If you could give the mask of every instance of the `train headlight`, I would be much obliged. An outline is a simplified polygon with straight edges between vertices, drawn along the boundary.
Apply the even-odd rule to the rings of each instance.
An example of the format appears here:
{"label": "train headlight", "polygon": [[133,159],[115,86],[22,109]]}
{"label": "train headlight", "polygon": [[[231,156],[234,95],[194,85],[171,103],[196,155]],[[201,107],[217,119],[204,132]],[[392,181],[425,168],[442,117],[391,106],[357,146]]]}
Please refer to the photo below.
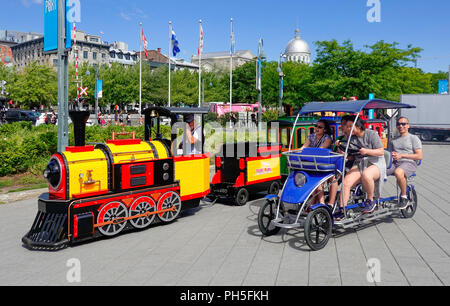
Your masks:
{"label": "train headlight", "polygon": [[54,189],[58,189],[59,186],[61,181],[61,168],[58,160],[54,158],[52,158],[49,162],[45,170],[44,171],[44,176],[49,183]]}
{"label": "train headlight", "polygon": [[163,170],[166,171],[169,169],[169,164],[168,163],[164,163],[163,166]]}
{"label": "train headlight", "polygon": [[168,173],[164,173],[163,176],[163,178],[166,182],[169,178],[169,174]]}
{"label": "train headlight", "polygon": [[307,181],[306,177],[303,173],[299,172],[295,174],[294,179],[295,184],[297,187],[301,187],[305,185]]}

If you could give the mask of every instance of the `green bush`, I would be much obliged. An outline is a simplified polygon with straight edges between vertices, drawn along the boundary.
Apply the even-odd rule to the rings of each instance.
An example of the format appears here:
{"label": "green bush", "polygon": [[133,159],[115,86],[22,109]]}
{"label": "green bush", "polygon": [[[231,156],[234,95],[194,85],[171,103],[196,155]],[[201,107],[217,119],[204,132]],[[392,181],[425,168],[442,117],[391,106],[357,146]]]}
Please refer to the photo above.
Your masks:
{"label": "green bush", "polygon": [[269,109],[269,110],[264,111],[262,115],[261,119],[263,122],[267,122],[275,120],[277,120],[279,116],[279,114],[278,110],[273,110]]}
{"label": "green bush", "polygon": [[[45,168],[51,155],[57,152],[57,126],[53,125],[41,125],[34,128],[30,122],[17,122],[12,124],[5,124],[0,126],[0,177],[10,175],[27,172],[37,175],[42,175]],[[86,127],[85,143],[103,143],[112,138],[112,133],[124,131],[129,132],[135,131],[137,139],[144,139],[144,126],[124,126],[124,127],[113,125],[107,127],[95,126]],[[170,139],[171,128],[162,124],[160,128],[163,138]],[[69,125],[69,146],[74,146],[73,126]],[[156,127],[152,128],[152,138],[156,138]],[[126,136],[117,136],[118,139],[131,137],[131,135]]]}

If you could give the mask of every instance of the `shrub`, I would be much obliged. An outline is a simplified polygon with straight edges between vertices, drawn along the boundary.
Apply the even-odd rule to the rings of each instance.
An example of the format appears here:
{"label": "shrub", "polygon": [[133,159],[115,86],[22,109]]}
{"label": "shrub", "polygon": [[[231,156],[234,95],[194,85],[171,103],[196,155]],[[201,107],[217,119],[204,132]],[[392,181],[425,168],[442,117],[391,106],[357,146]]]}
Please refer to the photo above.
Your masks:
{"label": "shrub", "polygon": [[279,116],[279,114],[278,110],[274,110],[271,109],[264,111],[262,115],[261,119],[263,122],[267,122],[275,120],[277,120]]}
{"label": "shrub", "polygon": [[[5,124],[0,126],[0,177],[3,176],[27,172],[41,176],[46,166],[51,155],[57,152],[57,126],[53,125],[41,125],[37,127],[33,127],[31,122],[18,122],[11,124]],[[106,127],[96,126],[86,127],[85,134],[86,143],[103,143],[110,139],[113,131],[118,132],[124,130],[128,132],[136,131],[136,138],[140,139],[144,139],[144,126],[119,126],[113,125]],[[161,125],[160,127],[163,138],[171,139],[171,130],[170,126]],[[69,125],[69,146],[74,146],[73,126]],[[156,127],[152,128],[152,138],[156,138]],[[127,138],[127,136],[117,136],[120,138]]]}

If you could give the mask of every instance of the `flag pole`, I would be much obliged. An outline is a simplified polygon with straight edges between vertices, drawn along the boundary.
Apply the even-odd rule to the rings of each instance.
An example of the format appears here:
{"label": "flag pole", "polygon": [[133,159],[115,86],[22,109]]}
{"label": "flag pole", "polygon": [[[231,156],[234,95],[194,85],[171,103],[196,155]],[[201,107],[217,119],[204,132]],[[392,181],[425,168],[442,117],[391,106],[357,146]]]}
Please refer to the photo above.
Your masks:
{"label": "flag pole", "polygon": [[170,59],[171,47],[171,43],[172,27],[172,23],[173,22],[169,21],[169,39],[168,58],[168,65],[169,69],[168,74],[168,105],[170,108],[171,104],[171,63]]}
{"label": "flag pole", "polygon": [[139,86],[139,116],[141,116],[142,98],[142,31],[142,22],[139,23],[140,27],[140,61]]}
{"label": "flag pole", "polygon": [[200,28],[200,36],[201,42],[200,42],[202,45],[200,46],[199,44],[199,83],[198,88],[199,86],[198,98],[199,108],[201,105],[201,55],[203,47],[203,41],[202,43],[203,38],[202,35],[203,35],[202,30],[202,21],[200,18],[199,22]]}
{"label": "flag pole", "polygon": [[231,18],[230,21],[230,95],[229,99],[230,103],[230,128],[232,124],[232,65],[233,47],[233,38],[234,40],[233,33],[233,18]]}

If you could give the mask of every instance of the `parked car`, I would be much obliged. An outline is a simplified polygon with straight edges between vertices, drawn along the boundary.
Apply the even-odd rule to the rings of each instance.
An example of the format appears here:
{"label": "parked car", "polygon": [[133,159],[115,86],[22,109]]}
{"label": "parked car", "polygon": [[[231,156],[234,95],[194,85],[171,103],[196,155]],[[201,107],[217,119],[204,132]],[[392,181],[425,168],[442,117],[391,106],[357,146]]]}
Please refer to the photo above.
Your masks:
{"label": "parked car", "polygon": [[40,115],[38,112],[29,110],[14,109],[10,109],[6,112],[5,117],[6,123],[10,123],[22,121],[29,121],[33,123],[33,125],[35,125],[37,120],[38,119]]}

